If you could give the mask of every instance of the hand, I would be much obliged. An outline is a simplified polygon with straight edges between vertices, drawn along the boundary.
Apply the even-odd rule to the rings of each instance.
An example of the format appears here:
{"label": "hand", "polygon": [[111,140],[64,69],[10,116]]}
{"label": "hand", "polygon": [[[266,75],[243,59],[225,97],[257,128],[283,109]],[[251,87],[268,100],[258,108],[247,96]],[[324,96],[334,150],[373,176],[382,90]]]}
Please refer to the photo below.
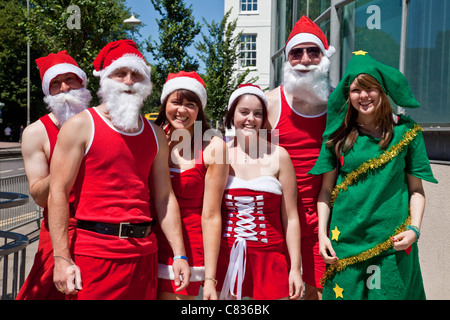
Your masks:
{"label": "hand", "polygon": [[404,250],[408,248],[415,242],[416,242],[416,234],[411,230],[407,230],[393,237],[392,236],[393,246],[396,251],[400,251]]}
{"label": "hand", "polygon": [[56,288],[61,292],[67,295],[73,295],[82,289],[82,285],[80,269],[75,265],[71,259],[67,259],[60,256],[54,256],[55,264],[54,269],[54,273],[53,277]]}
{"label": "hand", "polygon": [[328,237],[324,236],[319,238],[319,251],[323,258],[326,264],[335,264],[338,260],[338,258],[332,247],[331,242]]}
{"label": "hand", "polygon": [[175,290],[176,292],[184,290],[189,284],[191,274],[188,262],[184,259],[177,259],[173,261],[174,282],[176,286],[178,286],[179,287]]}
{"label": "hand", "polygon": [[295,269],[295,270],[291,269],[289,273],[289,300],[297,300],[301,298],[303,293],[303,282],[300,270]]}

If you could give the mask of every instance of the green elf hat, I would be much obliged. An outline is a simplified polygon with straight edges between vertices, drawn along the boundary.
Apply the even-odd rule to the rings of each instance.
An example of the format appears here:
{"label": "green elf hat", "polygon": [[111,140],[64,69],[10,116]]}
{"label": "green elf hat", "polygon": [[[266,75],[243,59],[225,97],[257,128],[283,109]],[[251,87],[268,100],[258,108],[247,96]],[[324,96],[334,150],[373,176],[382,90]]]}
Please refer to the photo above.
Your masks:
{"label": "green elf hat", "polygon": [[400,71],[396,69],[381,63],[375,60],[364,51],[360,50],[352,53],[354,53],[347,66],[345,74],[337,86],[330,95],[327,104],[327,125],[323,136],[325,141],[340,127],[344,120],[348,105],[346,102],[348,97],[350,85],[359,74],[368,74],[375,78],[381,85],[387,95],[399,106],[409,108],[416,108],[421,106],[414,97],[411,91],[408,80]]}

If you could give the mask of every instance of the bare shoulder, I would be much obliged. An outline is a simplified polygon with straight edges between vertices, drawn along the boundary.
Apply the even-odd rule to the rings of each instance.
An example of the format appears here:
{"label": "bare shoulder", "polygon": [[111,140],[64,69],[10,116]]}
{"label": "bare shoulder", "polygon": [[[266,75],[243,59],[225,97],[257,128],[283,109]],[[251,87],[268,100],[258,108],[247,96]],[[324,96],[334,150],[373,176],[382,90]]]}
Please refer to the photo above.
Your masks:
{"label": "bare shoulder", "polygon": [[44,144],[48,141],[45,127],[43,123],[39,120],[37,120],[25,128],[22,134],[22,142],[21,146],[22,150],[22,153],[27,152],[31,150],[42,149]]}
{"label": "bare shoulder", "polygon": [[226,158],[227,150],[227,146],[224,140],[219,136],[213,136],[212,138],[207,144],[204,148],[204,160],[207,165],[214,163],[221,164],[227,163]]}
{"label": "bare shoulder", "polygon": [[279,100],[279,87],[278,87],[274,89],[273,89],[267,93],[266,92],[266,97],[268,101],[269,108],[274,107],[272,106],[276,105]]}
{"label": "bare shoulder", "polygon": [[279,114],[279,87],[278,87],[266,93],[266,96],[268,104],[268,124],[267,128],[270,129],[274,128],[276,124]]}
{"label": "bare shoulder", "polygon": [[58,135],[58,143],[60,140],[73,142],[76,141],[81,142],[85,142],[89,141],[93,130],[91,117],[88,111],[86,110],[79,113],[72,117],[63,124]]}

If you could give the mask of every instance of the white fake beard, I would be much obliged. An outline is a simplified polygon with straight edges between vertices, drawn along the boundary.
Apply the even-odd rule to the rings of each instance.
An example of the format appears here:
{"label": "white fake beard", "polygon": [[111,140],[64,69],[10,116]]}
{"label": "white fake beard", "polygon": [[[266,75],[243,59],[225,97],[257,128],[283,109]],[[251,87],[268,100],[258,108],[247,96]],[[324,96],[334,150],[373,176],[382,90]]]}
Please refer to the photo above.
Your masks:
{"label": "white fake beard", "polygon": [[[291,66],[290,61],[285,61],[283,69],[283,84],[286,91],[295,97],[308,103],[314,105],[321,105],[326,104],[330,93],[330,88],[328,76],[330,61],[327,57],[323,56],[320,63],[317,65],[313,65],[305,66],[300,63],[294,66]],[[299,71],[310,71],[303,73]]]}
{"label": "white fake beard", "polygon": [[47,105],[47,109],[48,109],[53,113],[61,127],[65,121],[66,121],[75,115],[89,107],[89,104],[92,98],[90,91],[85,88],[81,88],[79,89],[71,90],[67,92],[63,92],[58,94],[54,96],[50,95],[45,96],[44,100]]}
{"label": "white fake beard", "polygon": [[[106,106],[106,110],[111,118],[113,125],[118,129],[126,132],[136,130],[139,128],[139,119],[140,111],[146,98],[150,95],[152,88],[151,81],[147,78],[141,82],[135,83],[132,85],[127,85],[109,78],[103,78],[101,81],[101,87],[98,93],[98,95]],[[126,91],[131,91],[133,94],[126,93]]]}

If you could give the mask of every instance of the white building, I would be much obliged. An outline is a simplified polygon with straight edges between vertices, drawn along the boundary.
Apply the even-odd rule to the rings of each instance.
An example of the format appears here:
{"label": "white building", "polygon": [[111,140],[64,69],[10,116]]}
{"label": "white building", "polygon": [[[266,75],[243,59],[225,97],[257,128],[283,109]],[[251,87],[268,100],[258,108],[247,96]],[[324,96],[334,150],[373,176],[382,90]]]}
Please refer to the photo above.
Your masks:
{"label": "white building", "polygon": [[224,11],[225,13],[232,9],[230,16],[229,21],[234,21],[237,17],[237,24],[236,33],[243,31],[242,36],[243,43],[241,47],[241,57],[238,63],[238,69],[241,70],[248,68],[252,70],[248,78],[257,76],[259,79],[255,84],[259,85],[263,90],[270,87],[271,36],[271,24],[272,0],[224,0]]}

